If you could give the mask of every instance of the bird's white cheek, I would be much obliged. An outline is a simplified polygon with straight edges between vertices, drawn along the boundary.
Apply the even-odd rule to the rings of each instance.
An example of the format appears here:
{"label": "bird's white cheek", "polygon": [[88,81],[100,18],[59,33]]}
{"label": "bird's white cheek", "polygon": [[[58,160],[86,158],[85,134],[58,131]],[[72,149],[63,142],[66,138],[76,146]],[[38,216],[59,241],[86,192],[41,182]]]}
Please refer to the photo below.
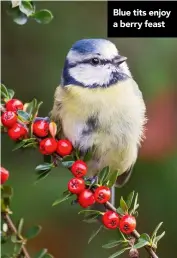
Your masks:
{"label": "bird's white cheek", "polygon": [[70,69],[69,72],[72,77],[77,81],[87,86],[95,84],[97,84],[101,86],[109,83],[110,78],[112,70],[108,68],[111,68],[107,66],[99,66],[95,67],[91,65],[87,64],[82,64],[80,65],[79,65]]}

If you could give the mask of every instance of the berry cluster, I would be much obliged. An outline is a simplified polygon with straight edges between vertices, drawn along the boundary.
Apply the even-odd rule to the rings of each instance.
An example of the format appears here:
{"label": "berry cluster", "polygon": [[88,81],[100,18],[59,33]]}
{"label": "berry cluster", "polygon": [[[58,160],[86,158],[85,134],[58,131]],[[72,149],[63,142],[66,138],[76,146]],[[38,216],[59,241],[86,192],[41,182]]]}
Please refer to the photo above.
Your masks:
{"label": "berry cluster", "polygon": [[27,135],[28,131],[26,126],[18,121],[17,111],[19,110],[23,110],[23,104],[20,100],[16,99],[12,99],[8,101],[7,101],[5,106],[6,110],[2,115],[1,120],[2,124],[7,128],[7,132],[9,136],[12,140],[19,140],[24,138],[28,136]]}
{"label": "berry cluster", "polygon": [[[111,192],[108,186],[101,185],[97,184],[97,187],[89,187],[84,179],[85,175],[86,176],[88,168],[86,163],[83,160],[79,159],[74,162],[70,168],[69,168],[74,177],[68,183],[68,191],[71,193],[76,195],[77,201],[81,207],[86,208],[92,205],[96,202],[101,204],[105,204],[110,200],[111,196]],[[63,158],[71,154],[73,150],[73,147],[70,141],[66,139],[61,139],[59,140],[55,139],[55,135],[52,135],[50,128],[50,122],[43,119],[37,120],[37,119],[32,122],[32,132],[34,136],[38,139],[39,147],[39,151],[44,155],[49,155],[58,154],[62,158]],[[24,105],[20,100],[12,99],[6,102],[5,107],[6,111],[2,115],[1,120],[3,125],[7,128],[7,132],[10,138],[16,141],[21,140],[28,137],[28,129],[26,124],[19,120],[18,115],[18,110],[24,110]],[[104,226],[110,229],[114,229],[118,227],[122,232],[126,234],[130,234],[134,230],[136,226],[136,221],[134,217],[128,214],[127,214],[120,218],[120,216],[116,212],[108,210],[104,213],[101,213]],[[1,182],[4,183],[8,178],[9,174],[5,169],[1,168]]]}

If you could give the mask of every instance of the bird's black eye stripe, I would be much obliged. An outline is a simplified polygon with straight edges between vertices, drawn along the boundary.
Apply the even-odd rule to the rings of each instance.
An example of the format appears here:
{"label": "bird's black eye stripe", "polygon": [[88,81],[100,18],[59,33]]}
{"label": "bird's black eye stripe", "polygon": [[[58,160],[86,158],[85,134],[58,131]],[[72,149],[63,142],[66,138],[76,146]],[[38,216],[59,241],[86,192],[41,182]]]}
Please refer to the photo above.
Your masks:
{"label": "bird's black eye stripe", "polygon": [[95,57],[96,58],[92,58],[90,61],[92,65],[96,65],[101,64],[101,60],[100,59]]}

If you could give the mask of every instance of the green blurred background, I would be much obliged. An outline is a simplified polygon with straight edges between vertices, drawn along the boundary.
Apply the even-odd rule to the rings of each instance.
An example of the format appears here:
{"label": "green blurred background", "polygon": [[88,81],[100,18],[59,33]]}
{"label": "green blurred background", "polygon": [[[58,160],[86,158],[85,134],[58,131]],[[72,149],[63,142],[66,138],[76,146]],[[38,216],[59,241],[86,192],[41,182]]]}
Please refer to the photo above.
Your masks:
{"label": "green blurred background", "polygon": [[[117,38],[111,39],[117,46],[122,54],[128,57],[128,63],[132,72],[142,91],[147,105],[148,124],[146,133],[147,137],[141,149],[138,161],[135,166],[132,178],[124,188],[116,192],[117,206],[121,195],[125,196],[134,189],[139,193],[140,208],[137,228],[141,233],[146,232],[150,233],[160,221],[164,222],[163,228],[166,232],[166,236],[161,240],[158,250],[159,258],[176,258],[176,243],[177,225],[176,221],[177,211],[177,200],[176,196],[177,182],[177,146],[176,142],[177,116],[177,74],[176,70],[177,64],[177,39],[131,38]],[[49,25],[41,25],[32,20],[22,26],[15,24],[6,12],[7,3],[2,2],[2,81],[7,87],[15,90],[17,98],[27,102],[35,98],[44,101],[39,116],[46,116],[52,107],[54,91],[60,80],[61,69],[68,50],[75,41],[82,38],[106,38],[106,23],[107,15],[106,2],[40,2],[36,2],[37,8],[42,9],[46,8],[52,11],[54,18]],[[26,227],[35,224],[43,225],[42,233],[35,239],[30,241],[28,247],[32,254],[41,248],[46,247],[57,258],[99,258],[106,258],[117,249],[106,250],[100,247],[110,240],[116,238],[116,232],[106,230],[100,234],[88,245],[87,240],[94,229],[98,227],[93,224],[85,224],[76,213],[81,209],[77,206],[71,206],[68,202],[51,208],[52,203],[66,189],[67,181],[71,176],[67,170],[60,168],[56,169],[45,179],[34,186],[35,176],[34,167],[42,162],[42,156],[35,150],[29,150],[12,152],[13,144],[5,134],[2,138],[2,166],[10,170],[10,177],[9,184],[13,185],[15,193],[12,204],[13,220],[25,217]],[[3,252],[10,251],[9,246],[3,244]],[[141,258],[149,257],[143,250]]]}

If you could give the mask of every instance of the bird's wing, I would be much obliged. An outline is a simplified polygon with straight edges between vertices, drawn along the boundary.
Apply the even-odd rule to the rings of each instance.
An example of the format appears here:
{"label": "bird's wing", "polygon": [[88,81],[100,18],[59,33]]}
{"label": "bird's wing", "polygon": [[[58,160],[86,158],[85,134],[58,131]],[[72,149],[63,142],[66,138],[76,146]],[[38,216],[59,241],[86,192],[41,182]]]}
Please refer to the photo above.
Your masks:
{"label": "bird's wing", "polygon": [[133,166],[135,165],[132,165],[128,170],[119,176],[118,176],[115,186],[119,188],[123,187],[128,181],[129,180],[133,170]]}
{"label": "bird's wing", "polygon": [[59,96],[59,87],[61,86],[57,87],[54,98],[54,102],[53,107],[49,115],[49,116],[52,122],[53,120],[57,125],[57,134],[58,138],[60,138],[64,137],[64,134],[63,133],[61,120],[60,113],[62,105],[62,103]]}

